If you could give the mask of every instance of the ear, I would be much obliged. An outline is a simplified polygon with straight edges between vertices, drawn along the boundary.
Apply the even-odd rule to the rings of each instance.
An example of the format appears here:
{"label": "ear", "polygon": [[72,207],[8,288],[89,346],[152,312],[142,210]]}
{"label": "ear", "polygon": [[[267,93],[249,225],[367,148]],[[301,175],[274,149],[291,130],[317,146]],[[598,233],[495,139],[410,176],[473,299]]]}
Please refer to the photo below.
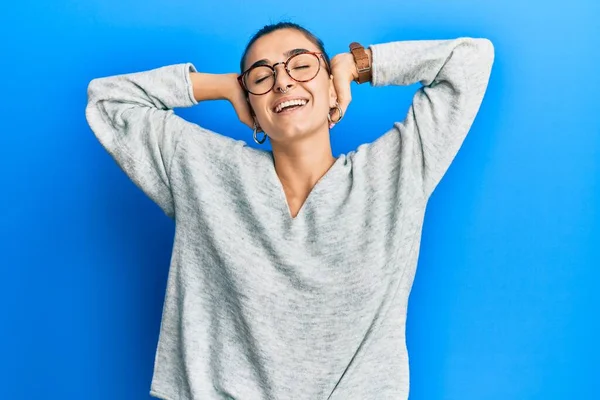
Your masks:
{"label": "ear", "polygon": [[333,75],[330,75],[329,80],[329,107],[332,108],[336,107],[337,99],[337,95],[334,84],[333,79]]}

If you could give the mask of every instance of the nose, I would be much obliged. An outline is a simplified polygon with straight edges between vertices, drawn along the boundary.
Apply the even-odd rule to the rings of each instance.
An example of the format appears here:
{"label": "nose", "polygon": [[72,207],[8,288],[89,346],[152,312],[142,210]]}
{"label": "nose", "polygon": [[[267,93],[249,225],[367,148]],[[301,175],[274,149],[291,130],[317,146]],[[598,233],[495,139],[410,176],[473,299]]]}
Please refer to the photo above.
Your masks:
{"label": "nose", "polygon": [[274,67],[276,72],[275,75],[275,83],[273,89],[276,92],[284,92],[288,91],[292,87],[293,87],[295,82],[289,75],[285,69],[285,67],[282,62],[280,65],[275,65]]}

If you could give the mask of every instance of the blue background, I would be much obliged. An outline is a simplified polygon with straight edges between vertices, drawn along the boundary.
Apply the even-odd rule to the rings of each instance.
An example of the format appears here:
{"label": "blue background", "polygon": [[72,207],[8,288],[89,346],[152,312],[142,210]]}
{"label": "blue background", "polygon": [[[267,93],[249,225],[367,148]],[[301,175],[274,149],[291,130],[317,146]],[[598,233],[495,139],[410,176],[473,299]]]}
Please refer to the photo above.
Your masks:
{"label": "blue background", "polygon": [[[0,397],[6,399],[148,399],[174,229],[173,222],[125,176],[95,139],[85,120],[86,88],[92,78],[190,61],[204,72],[237,72],[239,58],[249,36],[265,24],[288,18],[309,28],[322,38],[330,55],[347,50],[348,43],[355,40],[367,44],[410,39],[441,39],[461,36],[488,37],[495,44],[496,60],[482,108],[457,158],[430,200],[425,222],[419,266],[409,305],[407,333],[411,370],[411,399],[599,399],[599,349],[600,215],[600,72],[600,4],[591,0],[532,2],[523,1],[431,0],[404,2],[347,0],[342,2],[220,1],[91,0],[84,1],[15,1],[4,5],[0,16],[1,76],[1,254]],[[353,85],[353,101],[343,122],[331,131],[335,156],[378,138],[396,119],[404,117],[417,86],[376,88]],[[240,123],[229,103],[220,100],[176,111],[187,119],[255,146],[249,129]]]}

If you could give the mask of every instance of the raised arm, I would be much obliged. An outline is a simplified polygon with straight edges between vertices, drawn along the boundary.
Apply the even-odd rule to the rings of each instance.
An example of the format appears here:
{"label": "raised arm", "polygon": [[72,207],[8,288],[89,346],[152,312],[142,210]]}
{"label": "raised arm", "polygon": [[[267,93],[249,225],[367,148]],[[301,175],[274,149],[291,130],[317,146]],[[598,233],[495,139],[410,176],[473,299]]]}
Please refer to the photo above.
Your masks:
{"label": "raised arm", "polygon": [[[403,158],[421,181],[424,195],[429,197],[447,170],[462,144],[476,116],[485,93],[494,59],[494,47],[488,39],[478,38],[459,38],[450,40],[435,40],[403,41],[372,45],[372,86],[397,85],[409,85],[419,82],[423,85],[417,90],[405,119],[394,124],[396,133],[392,132],[374,143],[380,150],[394,148],[402,153],[394,156]],[[390,139],[398,142],[389,143]]]}
{"label": "raised arm", "polygon": [[234,77],[229,74],[210,74],[198,73],[192,63],[176,64],[152,70],[94,79],[89,83],[86,115],[89,125],[100,142],[130,179],[161,207],[168,216],[174,217],[174,208],[170,177],[170,167],[182,136],[188,131],[196,134],[198,140],[205,140],[206,144],[203,156],[209,157],[210,149],[222,145],[228,138],[215,135],[177,116],[172,109],[178,107],[190,107],[203,100],[229,99],[238,87]]}

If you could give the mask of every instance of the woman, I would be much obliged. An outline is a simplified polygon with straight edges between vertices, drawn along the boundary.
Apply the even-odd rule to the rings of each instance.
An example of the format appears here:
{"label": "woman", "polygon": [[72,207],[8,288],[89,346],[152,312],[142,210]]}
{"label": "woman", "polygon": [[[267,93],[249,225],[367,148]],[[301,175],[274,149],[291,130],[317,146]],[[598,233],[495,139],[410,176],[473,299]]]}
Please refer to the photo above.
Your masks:
{"label": "woman", "polygon": [[[250,42],[241,61],[241,74],[208,75],[197,71],[191,63],[167,66],[149,71],[96,79],[89,84],[87,118],[95,135],[128,176],[176,222],[176,233],[150,395],[164,399],[400,399],[409,397],[409,368],[405,337],[406,308],[417,262],[423,217],[428,198],[454,158],[477,113],[488,82],[494,55],[492,43],[486,39],[461,38],[453,40],[391,42],[363,48],[354,44],[353,51],[336,55],[330,62],[321,41],[297,24],[283,23],[264,27]],[[370,82],[372,86],[420,84],[406,117],[373,142],[336,158],[332,156],[329,127],[340,120],[349,105],[351,81]],[[261,144],[267,136],[272,143],[272,152],[251,148],[244,142],[211,132],[174,115],[172,107],[188,107],[209,99],[229,99],[241,121],[254,128],[254,139]]]}

